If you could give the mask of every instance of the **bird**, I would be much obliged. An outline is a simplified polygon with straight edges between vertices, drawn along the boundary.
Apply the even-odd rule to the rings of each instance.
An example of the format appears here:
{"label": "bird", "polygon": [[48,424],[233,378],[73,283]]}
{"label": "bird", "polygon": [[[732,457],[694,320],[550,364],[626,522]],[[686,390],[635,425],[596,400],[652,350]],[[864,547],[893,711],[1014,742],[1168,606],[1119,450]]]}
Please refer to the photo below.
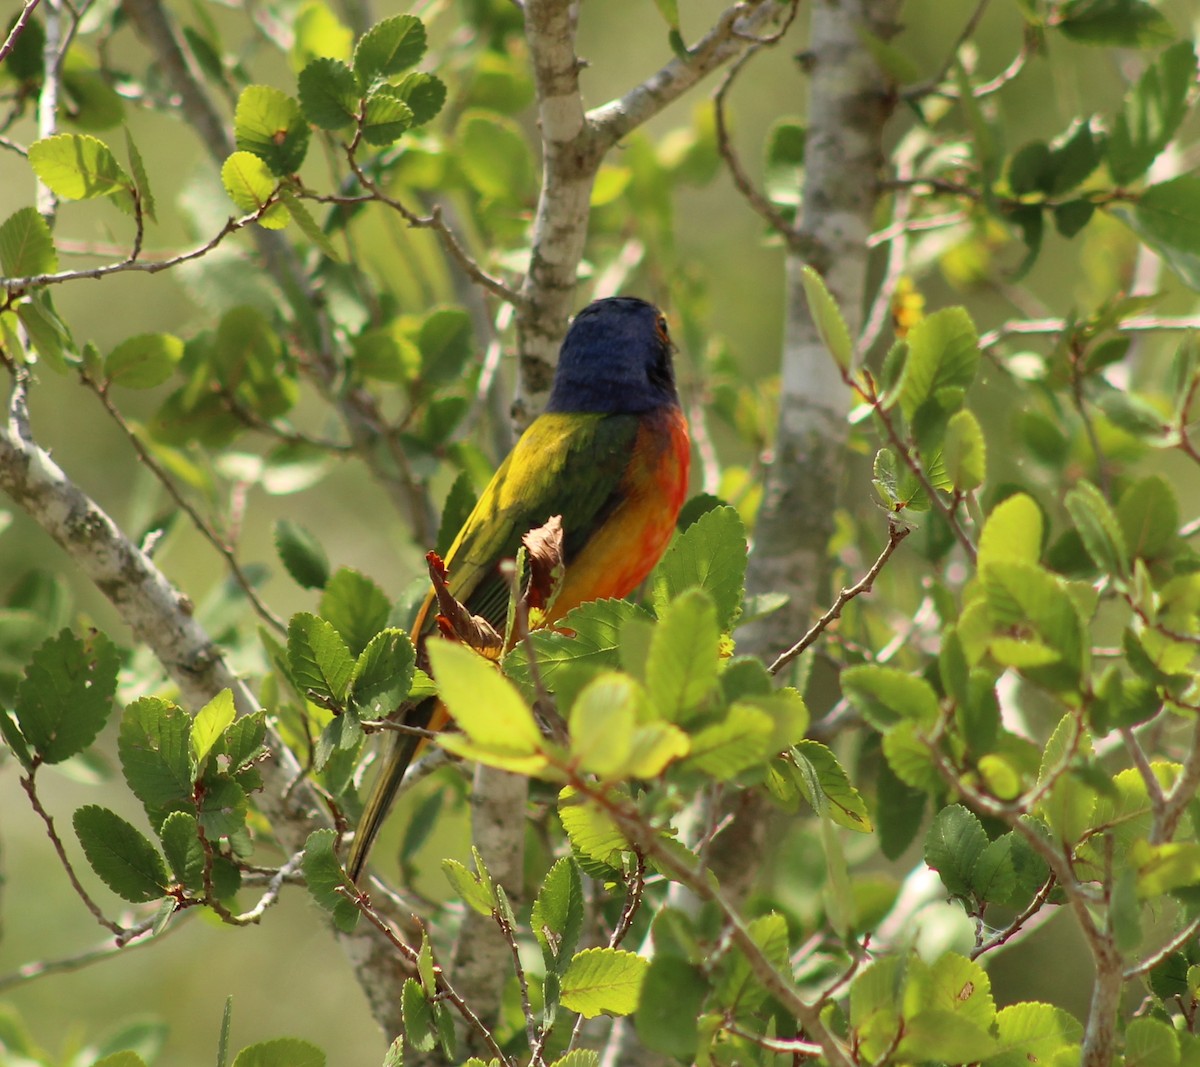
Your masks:
{"label": "bird", "polygon": [[[654,304],[631,295],[595,299],[576,315],[563,340],[547,406],[524,431],[483,492],[444,557],[449,593],[503,634],[511,587],[503,564],[516,556],[525,534],[561,516],[563,569],[555,595],[542,622],[549,626],[585,601],[628,596],[646,579],[665,551],[687,494],[691,442],[675,384],[672,341],[665,316]],[[357,825],[345,868],[356,884],[409,765],[425,740],[420,736],[395,731]],[[396,720],[428,730],[442,730],[450,716],[434,696],[398,710]],[[439,640],[433,588],[416,615],[411,631],[421,664],[427,641]]]}

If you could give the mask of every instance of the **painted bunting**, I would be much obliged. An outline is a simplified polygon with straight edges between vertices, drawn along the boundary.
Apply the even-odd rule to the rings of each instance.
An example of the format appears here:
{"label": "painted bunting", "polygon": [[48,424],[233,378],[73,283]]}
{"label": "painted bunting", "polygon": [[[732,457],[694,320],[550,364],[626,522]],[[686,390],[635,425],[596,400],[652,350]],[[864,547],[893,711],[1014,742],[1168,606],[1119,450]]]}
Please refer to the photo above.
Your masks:
{"label": "painted bunting", "polygon": [[[627,596],[647,577],[668,544],[687,490],[691,442],[676,391],[672,361],[673,347],[664,317],[650,302],[624,296],[596,300],[577,315],[564,339],[547,409],[529,426],[491,480],[445,556],[450,594],[503,633],[511,588],[500,564],[515,557],[527,532],[560,515],[563,529],[563,574],[545,621],[551,623],[585,601]],[[412,759],[423,742],[419,736],[396,733],[359,821],[347,864],[348,874],[357,882],[371,846]],[[443,705],[432,697],[397,713],[404,724],[441,730],[448,716]],[[421,663],[423,646],[437,631],[432,589],[418,614],[412,630]]]}

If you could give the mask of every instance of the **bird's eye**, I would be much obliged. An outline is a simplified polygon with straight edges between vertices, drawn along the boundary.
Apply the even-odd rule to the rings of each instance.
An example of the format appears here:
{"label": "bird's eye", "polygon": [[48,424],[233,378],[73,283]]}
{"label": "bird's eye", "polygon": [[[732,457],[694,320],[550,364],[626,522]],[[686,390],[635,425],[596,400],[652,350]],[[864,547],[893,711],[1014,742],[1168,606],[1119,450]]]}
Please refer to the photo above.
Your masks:
{"label": "bird's eye", "polygon": [[660,314],[657,318],[656,323],[656,331],[660,340],[667,345],[671,344],[666,317]]}

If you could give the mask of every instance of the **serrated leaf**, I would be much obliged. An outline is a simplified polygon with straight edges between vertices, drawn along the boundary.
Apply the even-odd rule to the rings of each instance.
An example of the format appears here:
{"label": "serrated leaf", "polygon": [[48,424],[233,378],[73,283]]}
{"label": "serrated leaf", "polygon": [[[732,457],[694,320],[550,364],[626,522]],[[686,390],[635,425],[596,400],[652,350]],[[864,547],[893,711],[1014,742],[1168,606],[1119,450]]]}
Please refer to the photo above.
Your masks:
{"label": "serrated leaf", "polygon": [[574,849],[581,855],[594,863],[612,867],[620,865],[619,854],[629,847],[625,838],[612,820],[603,812],[568,788],[559,794],[558,813],[564,829]]}
{"label": "serrated leaf", "polygon": [[976,865],[989,844],[987,836],[978,818],[963,805],[956,804],[945,807],[937,813],[926,837],[924,857],[927,865],[938,873],[947,890],[956,896],[969,897],[973,890],[973,873]]}
{"label": "serrated leaf", "polygon": [[252,153],[264,162],[271,173],[279,177],[292,174],[299,170],[307,152],[310,130],[297,102],[279,90],[267,85],[251,85],[243,89],[239,97],[234,118],[236,143],[238,150]]}
{"label": "serrated leaf", "polygon": [[472,872],[461,863],[451,859],[443,859],[442,868],[447,878],[466,904],[482,915],[490,916],[495,908],[495,903],[488,887],[478,875]]}
{"label": "serrated leaf", "polygon": [[234,720],[236,715],[232,691],[225,688],[215,696],[196,714],[190,736],[191,750],[196,765],[202,768],[210,751]]}
{"label": "serrated leaf", "polygon": [[1071,1014],[1063,1009],[1049,1004],[1034,1002],[1023,1002],[1003,1007],[997,1014],[996,1023],[1002,1055],[989,1060],[989,1067],[994,1064],[1004,1067],[1026,1067],[1030,1064],[1048,1062],[1056,1054],[1077,1047],[1083,1035],[1083,1027]]}
{"label": "serrated leaf", "polygon": [[369,144],[381,147],[393,144],[413,125],[413,114],[407,103],[401,99],[394,87],[385,85],[373,91],[365,101],[361,126],[363,138]]}
{"label": "serrated leaf", "polygon": [[0,273],[10,279],[52,273],[58,270],[58,259],[50,227],[37,209],[31,206],[20,209],[8,217],[0,227]]}
{"label": "serrated leaf", "polygon": [[808,301],[810,312],[822,341],[840,367],[847,371],[852,368],[854,361],[854,347],[844,318],[820,274],[809,265],[801,269],[801,279]]}
{"label": "serrated leaf", "polygon": [[317,58],[307,65],[298,76],[300,106],[306,119],[318,128],[334,131],[344,129],[358,120],[360,97],[359,87],[354,74],[346,64],[331,58]]}
{"label": "serrated leaf", "polygon": [[794,747],[795,757],[806,761],[812,769],[817,784],[824,797],[825,804],[819,806],[814,796],[806,796],[810,804],[819,813],[826,810],[834,822],[848,829],[863,833],[871,832],[873,828],[865,802],[854,786],[832,750],[819,742],[803,738]]}
{"label": "serrated leaf", "polygon": [[641,987],[649,962],[629,951],[609,948],[585,949],[573,957],[562,976],[561,999],[563,1006],[589,1019],[601,1014],[626,1015],[636,1010]]}
{"label": "serrated leaf", "polygon": [[401,1008],[405,1036],[414,1049],[423,1052],[432,1051],[437,1042],[437,1035],[434,1023],[433,1006],[417,980],[411,977],[404,980],[401,995]]}
{"label": "serrated leaf", "polygon": [[399,15],[382,20],[364,34],[355,49],[353,63],[355,75],[362,90],[366,92],[377,79],[402,72],[416,64],[424,54],[426,47],[426,31],[420,19],[410,15]]}
{"label": "serrated leaf", "polygon": [[[221,175],[222,184],[235,205],[246,214],[258,214],[258,223],[269,229],[279,229],[285,227],[290,219],[286,209],[281,203],[270,203],[276,196],[278,183],[265,162],[256,155],[246,151],[236,151],[227,158],[222,166]],[[271,207],[263,210],[269,202]]]}
{"label": "serrated leaf", "polygon": [[653,631],[645,671],[647,690],[651,705],[656,714],[672,722],[681,722],[702,705],[717,686],[720,661],[721,635],[717,620],[716,604],[704,589],[692,589],[683,593],[667,605]]}
{"label": "serrated leaf", "polygon": [[169,881],[163,859],[151,843],[135,827],[111,811],[96,804],[79,808],[72,817],[75,831],[89,863],[98,876],[120,897],[134,903],[143,903],[161,897]]}
{"label": "serrated leaf", "polygon": [[937,695],[930,684],[923,678],[895,668],[871,664],[862,664],[843,670],[841,677],[841,685],[851,703],[876,726],[883,730],[901,720],[908,720],[918,725],[931,726],[938,716]]}
{"label": "serrated leaf", "polygon": [[414,646],[404,631],[392,628],[381,631],[373,637],[356,661],[351,682],[351,692],[355,703],[361,710],[374,717],[390,714],[407,695],[412,682],[416,656]]}
{"label": "serrated leaf", "polygon": [[942,391],[968,388],[974,381],[979,360],[978,333],[969,315],[964,308],[946,308],[926,316],[909,331],[907,338],[908,354],[896,392],[901,409],[906,419],[912,420],[920,407],[930,400],[937,400]]}
{"label": "serrated leaf", "polygon": [[201,891],[203,887],[203,874],[205,862],[204,848],[199,839],[197,819],[185,811],[174,811],[163,821],[160,831],[160,838],[165,856],[176,881],[194,891]]}
{"label": "serrated leaf", "polygon": [[156,222],[156,204],[142,157],[127,127],[125,129],[126,149],[142,213],[153,222]]}
{"label": "serrated leaf", "polygon": [[119,661],[117,650],[103,633],[93,632],[85,642],[65,628],[55,637],[44,642],[32,655],[16,691],[13,711],[26,742],[47,763],[57,763],[78,754],[94,741],[111,713],[116,690]]}
{"label": "serrated leaf", "polygon": [[337,835],[332,829],[322,829],[311,833],[306,842],[301,865],[308,891],[318,906],[331,914],[338,929],[348,933],[353,930],[358,921],[359,913],[352,901],[357,891],[344,872],[334,852]]}
{"label": "serrated leaf", "polygon": [[301,587],[309,589],[322,589],[329,580],[329,560],[321,544],[304,526],[286,519],[276,521],[274,529],[274,538],[276,549],[282,563],[292,577]]}
{"label": "serrated leaf", "polygon": [[513,686],[485,659],[469,649],[446,641],[431,642],[428,650],[440,695],[459,727],[480,753],[517,761],[528,761],[532,769],[540,769],[544,762],[541,734],[530,709]]}
{"label": "serrated leaf", "polygon": [[61,134],[32,143],[28,151],[29,162],[39,179],[58,196],[70,200],[84,200],[102,196],[113,196],[131,191],[134,185],[106,144],[94,137],[80,134]]}
{"label": "serrated leaf", "polygon": [[104,363],[104,373],[109,383],[133,389],[153,388],[167,381],[173,374],[183,354],[184,346],[183,341],[174,335],[163,333],[147,333],[131,337],[120,343],[109,353]]}
{"label": "serrated leaf", "polygon": [[322,1050],[309,1042],[296,1038],[278,1038],[247,1046],[240,1051],[234,1061],[233,1067],[326,1067],[326,1057]]}
{"label": "serrated leaf", "polygon": [[192,804],[192,778],[190,756],[191,717],[175,704],[153,697],[146,697],[128,705],[122,717],[118,739],[118,750],[124,776],[130,789],[142,803],[152,827],[159,827],[171,812],[188,810]]}
{"label": "serrated leaf", "polygon": [[762,764],[773,754],[772,747],[774,724],[770,716],[761,709],[742,703],[733,703],[721,722],[708,725],[692,734],[685,765],[722,780],[729,780],[748,769]]}
{"label": "serrated leaf", "polygon": [[197,810],[198,821],[210,840],[220,837],[231,837],[244,831],[249,810],[248,799],[244,790],[230,777],[224,774],[209,775],[203,779]]}
{"label": "serrated leaf", "polygon": [[1082,479],[1065,496],[1064,503],[1073,520],[1088,553],[1100,569],[1118,578],[1127,578],[1129,574],[1129,558],[1122,531],[1112,510],[1104,496],[1095,486]]}
{"label": "serrated leaf", "polygon": [[651,577],[655,610],[661,617],[669,602],[690,588],[701,588],[709,594],[716,606],[718,624],[723,632],[730,629],[741,606],[746,566],[746,549],[745,528],[736,510],[726,505],[706,512],[673,540]]}
{"label": "serrated leaf", "polygon": [[308,613],[296,613],[289,622],[287,647],[288,661],[294,682],[302,694],[311,692],[341,703],[345,699],[354,668],[355,660],[342,637],[330,622]]}
{"label": "serrated leaf", "polygon": [[1135,482],[1123,492],[1117,506],[1117,518],[1128,550],[1134,558],[1153,559],[1166,549],[1177,534],[1179,523],[1179,507],[1172,485],[1162,475],[1151,475]]}
{"label": "serrated leaf", "polygon": [[412,113],[412,126],[419,126],[431,121],[441,110],[446,100],[447,90],[444,82],[434,75],[421,72],[415,72],[409,74],[394,86],[395,92],[408,106]]}
{"label": "serrated leaf", "polygon": [[584,904],[582,883],[577,866],[568,856],[558,860],[548,871],[532,906],[530,926],[542,950],[547,970],[561,975],[575,953],[582,931],[584,916]]}
{"label": "serrated leaf", "polygon": [[374,636],[386,627],[391,611],[391,603],[376,583],[368,577],[351,568],[340,568],[324,587],[319,606],[319,614],[334,626],[354,656],[359,656]]}
{"label": "serrated leaf", "polygon": [[1066,37],[1084,44],[1113,47],[1147,47],[1171,42],[1176,35],[1169,21],[1146,0],[1073,0],[1064,6],[1056,23],[1056,29]]}

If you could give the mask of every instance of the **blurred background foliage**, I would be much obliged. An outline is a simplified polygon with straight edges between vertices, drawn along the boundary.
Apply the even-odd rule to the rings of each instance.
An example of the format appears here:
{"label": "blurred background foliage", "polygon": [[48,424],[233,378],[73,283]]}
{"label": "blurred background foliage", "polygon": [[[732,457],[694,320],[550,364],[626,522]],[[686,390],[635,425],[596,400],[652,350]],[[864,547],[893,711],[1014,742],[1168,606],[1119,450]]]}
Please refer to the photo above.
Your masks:
{"label": "blurred background foliage", "polygon": [[[784,301],[782,245],[739,197],[717,151],[710,94],[721,73],[620,144],[597,181],[587,256],[588,284],[652,297],[672,314],[681,389],[689,406],[706,409],[717,465],[701,465],[695,486],[730,500],[752,524],[761,462],[771,449]],[[289,894],[261,927],[235,931],[198,915],[151,952],[131,951],[104,966],[0,991],[30,1025],[35,1041],[67,1055],[137,1009],[167,1022],[144,1039],[163,1042],[162,1062],[183,1062],[213,1043],[226,994],[235,996],[234,1044],[286,1033],[312,1039],[339,1065],[378,1060],[378,1034],[327,930],[300,894]],[[508,347],[494,368],[501,381],[478,398],[491,326],[477,294],[444,255],[436,237],[371,204],[351,224],[353,263],[321,266],[321,293],[391,419],[406,413],[405,450],[438,511],[460,471],[478,491],[505,446],[515,370]],[[237,554],[277,615],[313,609],[314,598],[279,567],[272,535],[279,519],[300,523],[318,538],[333,567],[354,566],[405,603],[427,547],[361,463],[214,419],[192,435],[170,403],[175,380],[144,391],[113,391],[126,418],[147,429],[158,457],[237,546]],[[417,3],[431,38],[426,62],[449,87],[445,109],[413,135],[388,179],[392,194],[428,205],[436,201],[482,267],[498,276],[522,268],[538,173],[533,92],[516,9],[502,0]],[[1150,259],[1119,219],[1098,213],[1077,238],[1047,226],[1036,259],[1026,268],[1029,231],[973,209],[954,225],[911,234],[904,268],[910,310],[965,304],[982,333],[1015,319],[1089,316],[1132,287],[1158,292],[1155,315],[1193,314],[1196,293]],[[145,242],[154,254],[187,249],[217,231],[231,212],[219,175],[193,133],[159,105],[170,92],[117,3],[103,0],[90,7],[68,61],[74,126],[119,145],[122,121],[139,148],[160,206]],[[36,433],[62,466],[130,532],[163,531],[154,556],[244,670],[263,666],[239,596],[218,556],[135,459],[126,436],[78,378],[41,367],[30,407]],[[207,332],[252,345],[256,322],[284,304],[242,233],[198,261],[157,275],[130,273],[56,288],[54,303],[76,339],[106,354],[132,333],[164,331],[188,341],[182,367],[203,365]],[[1061,355],[1051,337],[1007,343],[1005,367],[986,367],[972,394],[989,443],[989,492],[1017,482],[1055,508],[1063,471],[1091,469],[1087,427],[1043,385]],[[312,56],[347,50],[351,31],[319,3],[178,4],[172,11],[229,115],[245,83],[286,87]],[[1148,61],[1144,50],[1093,46],[1056,33],[984,110],[996,160],[1033,141],[1051,142],[1084,115],[1112,116]],[[69,954],[99,935],[62,879],[10,764],[0,776],[3,919],[0,979],[27,961]],[[0,684],[6,691],[31,648],[81,613],[124,643],[129,640],[108,606],[32,523],[12,510],[0,538],[0,597],[6,598]],[[804,11],[788,38],[752,61],[728,94],[733,142],[745,167],[785,212],[795,207],[796,131],[806,109]],[[667,30],[650,0],[581,4],[579,46],[589,107],[621,94],[670,58]],[[377,854],[405,852],[404,881],[434,899],[450,895],[436,860],[468,854],[463,785],[453,776],[435,776],[406,797]],[[1050,936],[998,959],[990,969],[998,1001],[1041,998],[1084,1015],[1088,983],[1062,978],[1089,966],[1070,925],[1059,921]],[[909,85],[938,76],[977,6],[973,0],[912,1],[890,51]],[[834,588],[875,556],[884,526],[870,484],[874,437],[863,429],[852,441],[857,457],[840,510]],[[798,824],[781,843],[762,891],[798,922],[819,912],[824,862],[808,829]],[[101,262],[128,242],[129,220],[104,199],[62,204],[55,232],[64,268]],[[1132,473],[1165,475],[1185,516],[1200,510],[1196,464],[1177,451],[1152,450],[1116,422],[1099,421],[1104,451]],[[1023,46],[1022,3],[990,3],[960,55],[980,81],[1001,72]],[[917,614],[928,593],[922,556],[939,560],[949,545],[934,522],[920,529],[880,580],[895,615]],[[977,135],[960,109],[938,100],[901,101],[891,127],[892,148],[911,150],[917,109],[930,127],[928,150],[953,155]],[[1178,336],[1139,334],[1104,357],[1120,361],[1114,376],[1159,403]],[[887,911],[919,845],[853,884],[864,920]],[[111,754],[56,775],[50,802],[62,812],[94,799],[96,782],[115,772]],[[289,426],[316,439],[337,434],[325,402],[308,386],[286,400]],[[0,150],[0,218],[32,202],[33,177],[20,155]],[[468,307],[440,336],[452,360],[421,360],[431,307]],[[301,175],[321,190],[345,168],[314,140]],[[263,388],[305,349],[264,339]],[[970,924],[950,905],[928,934],[959,944]],[[683,37],[710,25],[721,3],[683,4]],[[839,696],[819,665],[809,704],[817,719]],[[1188,33],[1195,8],[1183,0],[1160,6],[1179,33]],[[36,138],[30,108],[5,133],[20,144]],[[14,108],[21,79],[10,63],[0,86]],[[962,209],[925,188],[929,216]],[[545,844],[532,839],[527,863],[540,874],[548,860]],[[1199,133],[1194,111],[1179,132],[1183,144]],[[887,247],[877,248],[872,276],[882,278]],[[870,624],[849,608],[846,632]],[[1196,159],[1171,160],[1172,174],[1187,171]],[[436,845],[421,838],[437,815]]]}

